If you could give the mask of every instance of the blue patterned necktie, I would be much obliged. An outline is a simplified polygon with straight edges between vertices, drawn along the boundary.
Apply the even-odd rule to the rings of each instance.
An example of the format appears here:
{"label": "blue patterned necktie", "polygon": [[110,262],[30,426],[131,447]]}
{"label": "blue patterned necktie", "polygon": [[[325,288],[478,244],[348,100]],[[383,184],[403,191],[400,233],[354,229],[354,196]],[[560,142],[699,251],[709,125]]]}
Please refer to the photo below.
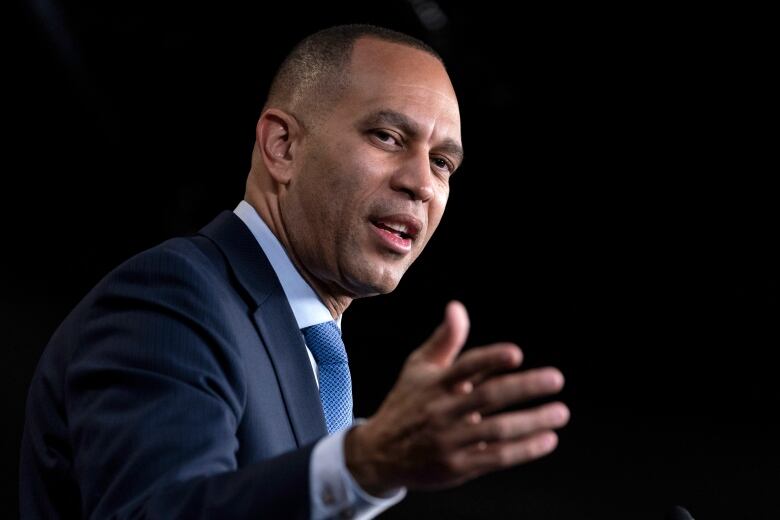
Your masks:
{"label": "blue patterned necktie", "polygon": [[317,364],[320,396],[322,404],[328,432],[331,433],[349,427],[352,422],[352,388],[347,356],[340,330],[334,320],[301,329],[307,346],[312,353]]}

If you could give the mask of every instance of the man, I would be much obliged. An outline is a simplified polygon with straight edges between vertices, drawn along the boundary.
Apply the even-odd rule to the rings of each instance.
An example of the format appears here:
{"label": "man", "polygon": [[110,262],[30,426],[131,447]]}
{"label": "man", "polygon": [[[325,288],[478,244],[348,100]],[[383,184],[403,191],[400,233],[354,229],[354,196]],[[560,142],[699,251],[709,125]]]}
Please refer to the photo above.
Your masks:
{"label": "man", "polygon": [[447,305],[444,320],[428,341],[410,355],[394,388],[375,415],[353,426],[350,378],[339,330],[341,316],[353,299],[392,291],[437,228],[448,197],[450,177],[462,161],[458,103],[444,67],[434,50],[405,35],[369,26],[341,26],[312,35],[295,48],[278,72],[258,124],[245,198],[232,213],[225,212],[195,236],[171,240],[133,258],[112,272],[81,302],[54,335],[41,360],[31,385],[21,460],[21,509],[23,517],[285,518],[370,517],[402,499],[406,490],[453,486],[487,472],[533,460],[555,449],[555,429],[567,423],[568,409],[560,402],[520,411],[500,412],[503,408],[560,391],[564,378],[553,368],[507,373],[521,363],[521,351],[512,344],[496,344],[459,354],[468,333],[468,315],[457,301]]}

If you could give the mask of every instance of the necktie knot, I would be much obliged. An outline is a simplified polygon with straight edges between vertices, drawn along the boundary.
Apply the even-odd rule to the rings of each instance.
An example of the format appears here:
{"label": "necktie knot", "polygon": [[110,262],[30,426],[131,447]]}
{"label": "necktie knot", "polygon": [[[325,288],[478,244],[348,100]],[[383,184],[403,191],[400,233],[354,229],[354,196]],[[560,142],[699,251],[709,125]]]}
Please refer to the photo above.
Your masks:
{"label": "necktie knot", "polygon": [[302,330],[306,343],[313,355],[318,365],[328,364],[347,363],[348,360],[344,344],[341,337],[341,333],[335,321],[330,321],[303,328]]}

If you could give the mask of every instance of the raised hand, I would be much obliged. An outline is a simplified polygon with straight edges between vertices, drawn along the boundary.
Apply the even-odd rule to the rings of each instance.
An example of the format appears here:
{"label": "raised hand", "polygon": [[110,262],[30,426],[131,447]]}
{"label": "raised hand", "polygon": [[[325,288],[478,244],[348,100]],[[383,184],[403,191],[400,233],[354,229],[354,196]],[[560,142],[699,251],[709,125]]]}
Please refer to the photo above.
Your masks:
{"label": "raised hand", "polygon": [[432,489],[454,486],[488,472],[528,462],[550,453],[557,445],[557,436],[553,430],[566,425],[570,411],[563,403],[557,402],[517,411],[500,411],[507,407],[559,392],[565,380],[559,370],[551,367],[518,372],[508,372],[522,364],[522,352],[515,344],[499,343],[470,350],[459,356],[469,331],[468,315],[462,304],[452,301],[446,308],[444,321],[424,344],[409,356],[395,385],[375,415],[348,433],[345,442],[346,465],[359,484],[368,492],[377,495],[401,486],[417,489]]}

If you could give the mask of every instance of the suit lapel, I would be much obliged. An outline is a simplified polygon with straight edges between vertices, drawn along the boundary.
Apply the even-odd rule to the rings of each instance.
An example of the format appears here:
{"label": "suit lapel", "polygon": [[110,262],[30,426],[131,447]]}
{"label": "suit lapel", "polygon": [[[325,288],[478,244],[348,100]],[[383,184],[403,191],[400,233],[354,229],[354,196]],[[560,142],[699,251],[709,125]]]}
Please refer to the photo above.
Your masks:
{"label": "suit lapel", "polygon": [[233,212],[225,211],[199,232],[213,241],[223,253],[254,308],[252,317],[274,366],[292,428],[299,446],[305,445],[327,434],[319,393],[304,342],[296,321],[277,276],[256,240],[244,223]]}
{"label": "suit lapel", "polygon": [[[327,433],[319,392],[312,370],[311,363],[304,343],[287,300],[283,298],[285,305],[274,303],[270,298],[254,312],[253,317],[272,359],[284,397],[288,413],[299,444],[306,445]],[[290,321],[298,334],[291,336],[288,325]]]}

